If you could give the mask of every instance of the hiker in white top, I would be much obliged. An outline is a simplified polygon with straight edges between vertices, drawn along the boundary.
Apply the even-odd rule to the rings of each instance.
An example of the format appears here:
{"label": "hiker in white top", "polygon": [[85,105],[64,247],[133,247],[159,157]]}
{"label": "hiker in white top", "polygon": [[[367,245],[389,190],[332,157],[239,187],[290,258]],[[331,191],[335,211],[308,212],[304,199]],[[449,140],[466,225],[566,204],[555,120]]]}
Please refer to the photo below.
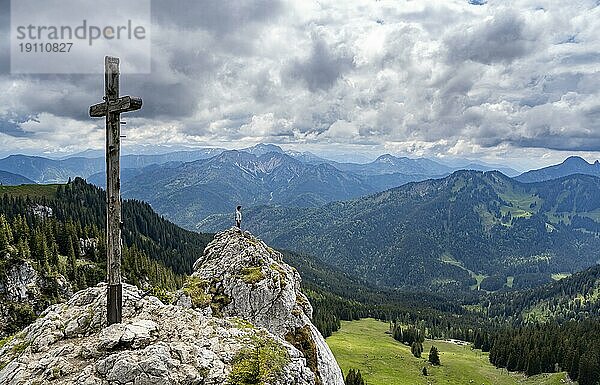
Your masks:
{"label": "hiker in white top", "polygon": [[242,215],[241,208],[242,210],[242,206],[237,206],[235,214],[236,227],[241,228]]}

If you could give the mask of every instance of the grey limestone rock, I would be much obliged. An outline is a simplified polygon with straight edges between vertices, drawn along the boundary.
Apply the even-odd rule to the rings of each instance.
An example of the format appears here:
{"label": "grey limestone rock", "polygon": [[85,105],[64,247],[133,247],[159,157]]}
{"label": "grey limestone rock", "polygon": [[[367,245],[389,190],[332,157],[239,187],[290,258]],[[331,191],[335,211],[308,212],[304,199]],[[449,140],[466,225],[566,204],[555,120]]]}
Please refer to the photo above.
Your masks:
{"label": "grey limestone rock", "polygon": [[231,380],[244,374],[240,367],[255,364],[254,352],[267,345],[267,352],[276,351],[278,355],[265,358],[263,363],[268,369],[260,374],[263,383],[273,385],[315,385],[315,378],[302,353],[288,343],[262,329],[249,326],[239,320],[208,317],[196,310],[161,303],[157,298],[148,296],[134,286],[124,285],[123,323],[106,327],[106,284],[102,284],[76,293],[67,303],[50,306],[32,325],[5,341],[0,349],[0,385],[51,384],[114,385],[137,384],[234,384]]}
{"label": "grey limestone rock", "polygon": [[180,296],[180,303],[191,303],[195,307],[211,309],[212,314],[228,317],[239,317],[267,330],[277,336],[289,342],[303,352],[310,367],[316,375],[318,384],[329,385],[344,385],[342,373],[331,351],[318,331],[311,322],[312,314],[312,307],[304,294],[300,290],[301,279],[299,273],[292,267],[283,262],[282,255],[248,232],[244,232],[235,227],[215,235],[214,239],[206,248],[203,255],[194,263],[194,271],[186,286]]}
{"label": "grey limestone rock", "polygon": [[29,309],[34,313],[38,314],[43,311],[47,303],[44,299],[44,294],[51,291],[57,296],[59,300],[65,301],[73,294],[70,283],[60,274],[53,275],[52,277],[45,277],[37,272],[30,261],[22,260],[11,260],[9,255],[5,259],[9,261],[2,274],[0,272],[0,338],[6,336],[5,326],[12,322],[15,316],[15,312],[10,310],[11,306],[15,306]]}
{"label": "grey limestone rock", "polygon": [[3,284],[0,287],[0,292],[4,292],[6,300],[16,302],[22,302],[34,297],[39,294],[37,283],[39,278],[37,273],[31,264],[27,262],[14,264],[6,271]]}
{"label": "grey limestone rock", "polygon": [[[105,385],[172,384],[235,385],[259,382],[266,385],[344,385],[342,373],[334,357],[321,335],[311,322],[312,306],[300,290],[301,279],[297,271],[283,262],[281,254],[247,232],[234,228],[217,234],[194,265],[194,272],[180,292],[176,305],[166,305],[132,285],[123,285],[123,323],[106,326],[106,285],[102,284],[77,292],[66,302],[48,307],[35,322],[22,331],[0,343],[0,385],[51,384]],[[30,284],[36,281],[36,273],[25,267],[10,282],[10,295],[15,298],[30,295]]]}

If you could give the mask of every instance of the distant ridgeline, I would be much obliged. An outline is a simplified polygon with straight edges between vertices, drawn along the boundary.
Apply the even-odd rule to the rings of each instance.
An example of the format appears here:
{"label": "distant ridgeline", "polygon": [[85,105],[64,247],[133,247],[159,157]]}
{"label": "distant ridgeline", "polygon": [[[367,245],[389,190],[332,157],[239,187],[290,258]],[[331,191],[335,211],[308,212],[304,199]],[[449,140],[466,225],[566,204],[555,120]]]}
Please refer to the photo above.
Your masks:
{"label": "distant ridgeline", "polygon": [[[553,274],[578,272],[595,264],[600,260],[600,178],[584,175],[574,175],[540,183],[523,184],[496,172],[459,171],[445,178],[412,183],[377,194],[349,201],[332,203],[316,208],[260,207],[247,209],[246,222],[248,229],[278,247],[308,253],[377,285],[394,287],[427,288],[436,292],[457,293],[478,288],[489,291],[512,287],[521,288],[536,286],[550,281]],[[214,217],[204,222],[202,229],[211,231],[222,227],[223,218]]]}
{"label": "distant ridgeline", "polygon": [[[59,284],[64,276],[73,291],[94,285],[105,279],[106,271],[104,230],[106,213],[104,192],[79,178],[65,185],[29,185],[9,187],[0,187],[0,290],[0,301],[14,319],[1,327],[0,335],[17,330],[48,305],[60,299]],[[191,272],[192,265],[212,237],[184,230],[165,220],[154,212],[149,205],[138,201],[123,201],[124,230],[123,268],[124,280],[159,295],[167,290],[174,290],[182,285],[183,274]],[[29,266],[35,268],[35,282],[40,292],[35,295],[35,301],[8,301],[6,297],[15,297],[4,280],[9,276],[18,277],[28,272]]]}

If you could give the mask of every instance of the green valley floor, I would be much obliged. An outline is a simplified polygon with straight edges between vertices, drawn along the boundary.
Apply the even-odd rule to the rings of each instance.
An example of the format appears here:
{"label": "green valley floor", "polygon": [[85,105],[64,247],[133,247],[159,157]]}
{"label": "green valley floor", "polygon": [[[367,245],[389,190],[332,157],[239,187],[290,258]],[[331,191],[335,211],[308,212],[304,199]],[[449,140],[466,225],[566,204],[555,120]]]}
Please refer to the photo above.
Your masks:
{"label": "green valley floor", "polygon": [[[422,358],[415,358],[411,353],[409,347],[396,341],[386,332],[389,328],[389,324],[372,319],[365,319],[358,321],[342,321],[342,328],[326,340],[345,374],[352,368],[360,369],[368,385],[405,385],[434,384],[461,385],[465,384],[486,385],[550,385],[566,383],[564,373],[541,375],[528,378],[521,374],[513,373],[498,369],[489,363],[487,355],[477,350],[471,350],[470,346],[462,346],[447,342],[426,340],[424,344],[424,353]],[[434,367],[428,364],[426,360],[432,343],[440,350],[441,367]],[[429,373],[428,377],[422,376],[422,369],[425,365]]]}

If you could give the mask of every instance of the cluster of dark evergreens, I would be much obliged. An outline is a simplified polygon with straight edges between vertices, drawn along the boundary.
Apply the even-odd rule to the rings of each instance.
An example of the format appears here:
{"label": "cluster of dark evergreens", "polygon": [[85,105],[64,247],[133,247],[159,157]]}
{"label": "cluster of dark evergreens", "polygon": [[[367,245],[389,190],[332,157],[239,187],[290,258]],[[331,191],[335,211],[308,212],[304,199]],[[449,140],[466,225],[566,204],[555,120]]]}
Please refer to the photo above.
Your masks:
{"label": "cluster of dark evergreens", "polygon": [[[513,291],[505,293],[492,294],[483,304],[484,313],[491,319],[500,322],[507,321],[516,326],[520,326],[525,322],[537,321],[531,318],[541,312],[542,321],[549,319],[559,322],[565,322],[571,320],[582,320],[598,314],[600,310],[600,301],[595,299],[597,291],[600,290],[600,266],[596,266],[558,281],[532,289]],[[538,311],[531,311],[534,307]]]}
{"label": "cluster of dark evergreens", "polygon": [[477,329],[479,330],[475,331],[473,340],[472,340],[474,348],[479,349],[485,352],[489,352],[491,345],[493,341],[493,333],[489,330],[481,329]]}
{"label": "cluster of dark evergreens", "polygon": [[[71,238],[74,250],[78,250],[79,239],[97,239],[97,255],[105,255],[102,237],[104,233],[106,217],[105,196],[104,191],[78,178],[68,184],[58,186],[54,197],[34,196],[21,197],[4,194],[0,202],[0,210],[9,222],[20,216],[32,227],[44,222],[47,227],[57,222],[60,232],[60,226],[65,227],[64,236],[59,235],[57,242],[61,255],[68,255],[68,238]],[[160,261],[178,274],[191,273],[191,266],[210,240],[211,236],[184,230],[156,214],[148,204],[133,200],[125,200],[122,205],[123,215],[123,240],[126,247],[136,248],[154,260]],[[45,215],[44,207],[52,208],[52,216]]]}
{"label": "cluster of dark evergreens", "polygon": [[[97,282],[98,269],[95,263],[99,261],[102,250],[95,246],[101,238],[98,229],[93,226],[82,227],[80,223],[76,223],[71,220],[64,222],[34,214],[30,215],[23,215],[19,214],[9,219],[4,214],[0,214],[0,249],[3,255],[2,261],[4,266],[3,270],[12,263],[24,260],[32,261],[37,271],[46,276],[58,273],[66,277],[72,284],[75,289],[88,286],[88,280],[92,285]],[[88,239],[91,245],[89,249],[81,247],[80,239]],[[87,268],[81,260],[79,264],[77,259],[85,256],[93,268]]]}
{"label": "cluster of dark evergreens", "polygon": [[470,313],[454,301],[448,301],[446,297],[428,293],[377,288],[340,270],[325,263],[304,255],[285,251],[283,253],[285,261],[299,270],[303,280],[303,289],[313,306],[313,323],[325,337],[340,328],[340,320],[350,321],[365,318],[373,318],[408,325],[422,324],[427,333],[426,337],[445,338],[453,338],[472,341],[474,330],[481,326],[482,319],[479,314]]}
{"label": "cluster of dark evergreens", "polygon": [[487,277],[481,282],[480,287],[481,290],[491,291],[495,291],[499,290],[503,288],[506,282],[506,276],[494,275],[492,276]]}
{"label": "cluster of dark evergreens", "polygon": [[407,345],[412,346],[414,342],[420,343],[424,342],[424,330],[420,330],[411,325],[407,326],[397,322],[392,325],[391,330],[393,338]]}
{"label": "cluster of dark evergreens", "polygon": [[[105,225],[105,215],[104,192],[79,178],[66,185],[57,186],[49,195],[47,186],[31,186],[32,194],[28,195],[6,193],[0,196],[0,277],[11,267],[23,261],[29,261],[44,281],[41,298],[36,298],[34,307],[28,304],[5,303],[10,317],[15,319],[9,326],[15,330],[29,323],[38,312],[59,298],[57,278],[61,275],[67,279],[75,291],[93,285],[105,279],[106,266],[104,229]],[[191,272],[191,266],[211,237],[183,230],[154,213],[149,205],[136,201],[124,201],[123,206],[123,274],[125,281],[150,290],[158,296],[166,290],[173,291],[182,285],[183,278],[181,274]]]}
{"label": "cluster of dark evergreens", "polygon": [[570,378],[582,385],[596,385],[600,380],[600,320],[596,318],[578,322],[537,324],[518,328],[506,328],[494,334],[490,352],[490,362],[498,367],[506,368],[510,371],[522,371],[529,375],[562,371],[568,372]]}
{"label": "cluster of dark evergreens", "polygon": [[[400,293],[394,295],[388,292],[389,296],[386,300],[381,298],[382,292],[370,292],[366,289],[363,289],[361,300],[351,300],[338,295],[315,288],[310,284],[306,284],[312,289],[304,289],[314,308],[313,322],[325,337],[340,328],[340,320],[350,321],[365,318],[373,318],[385,321],[395,322],[399,325],[415,325],[422,337],[439,339],[452,338],[467,341],[473,341],[475,337],[475,331],[485,326],[487,328],[489,324],[479,313],[467,313],[462,309],[456,313],[451,310],[443,310],[434,306],[435,300],[426,301],[427,294],[420,294],[424,300],[424,304],[413,302],[408,292],[405,299]],[[411,345],[411,343],[402,339],[398,340]]]}
{"label": "cluster of dark evergreens", "polygon": [[360,370],[350,369],[345,379],[345,385],[365,385],[367,384],[362,377]]}
{"label": "cluster of dark evergreens", "polygon": [[[406,326],[398,322],[396,322],[391,325],[391,330],[393,338],[411,347],[411,352],[415,357],[420,358],[424,350],[423,345],[425,338],[425,322],[419,322],[420,327],[411,326],[413,325]],[[434,365],[439,365],[438,349],[432,346],[428,360]]]}

